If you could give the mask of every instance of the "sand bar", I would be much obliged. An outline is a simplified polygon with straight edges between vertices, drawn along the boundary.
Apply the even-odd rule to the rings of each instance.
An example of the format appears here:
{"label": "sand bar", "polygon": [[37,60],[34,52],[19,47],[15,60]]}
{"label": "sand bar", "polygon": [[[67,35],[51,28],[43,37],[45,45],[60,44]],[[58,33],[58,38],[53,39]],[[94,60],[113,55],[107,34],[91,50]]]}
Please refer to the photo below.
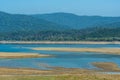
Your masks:
{"label": "sand bar", "polygon": [[107,42],[103,41],[0,41],[0,44],[120,44],[120,41],[115,41],[109,42],[105,41]]}
{"label": "sand bar", "polygon": [[46,55],[34,53],[22,53],[8,52],[0,52],[0,58],[33,58],[46,57],[50,57],[50,55]]}
{"label": "sand bar", "polygon": [[101,69],[101,71],[105,71],[104,72],[106,71],[111,72],[120,72],[120,69],[117,64],[110,62],[95,62],[91,64],[95,66],[96,66],[96,67]]}
{"label": "sand bar", "polygon": [[45,47],[47,48],[31,48],[34,50],[40,50],[53,51],[59,51],[72,52],[96,52],[100,53],[113,54],[120,54],[120,48],[60,48],[50,47],[52,48],[48,47],[49,48]]}

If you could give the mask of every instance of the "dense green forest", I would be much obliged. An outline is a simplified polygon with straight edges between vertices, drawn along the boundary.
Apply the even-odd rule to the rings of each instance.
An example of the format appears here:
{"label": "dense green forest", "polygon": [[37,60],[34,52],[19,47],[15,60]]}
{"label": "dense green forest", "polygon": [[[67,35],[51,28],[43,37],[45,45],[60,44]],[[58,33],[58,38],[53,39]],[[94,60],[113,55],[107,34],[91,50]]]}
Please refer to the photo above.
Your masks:
{"label": "dense green forest", "polygon": [[45,31],[31,32],[21,31],[23,32],[19,31],[21,32],[5,33],[0,33],[0,40],[10,40],[25,41],[44,41],[42,40],[47,41],[120,41],[120,28],[108,28],[110,29],[106,28],[90,28],[92,29],[77,30],[61,31]]}
{"label": "dense green forest", "polygon": [[78,16],[73,14],[65,13],[44,14],[34,15],[27,15],[11,14],[0,12],[0,40],[15,41],[53,41],[120,41],[120,17],[109,17],[91,16]]}

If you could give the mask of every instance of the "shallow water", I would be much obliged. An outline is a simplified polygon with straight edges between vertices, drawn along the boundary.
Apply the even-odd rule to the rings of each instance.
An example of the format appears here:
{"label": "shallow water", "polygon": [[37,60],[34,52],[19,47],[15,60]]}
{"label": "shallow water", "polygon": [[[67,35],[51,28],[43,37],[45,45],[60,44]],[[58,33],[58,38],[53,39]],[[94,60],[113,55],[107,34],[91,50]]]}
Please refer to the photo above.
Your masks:
{"label": "shallow water", "polygon": [[9,44],[10,45],[4,44],[0,44],[0,52],[27,52],[29,55],[29,53],[33,53],[50,54],[55,55],[55,57],[43,58],[32,58],[16,59],[0,59],[0,67],[4,67],[21,68],[28,68],[45,69],[49,69],[45,67],[50,66],[58,67],[73,68],[80,68],[93,69],[97,69],[92,65],[90,64],[93,62],[113,62],[119,65],[120,67],[120,55],[105,54],[101,54],[89,52],[65,52],[49,51],[40,51],[32,50],[29,48],[38,47],[71,47],[76,48],[74,47],[87,48],[100,48],[104,47],[109,48],[120,48],[120,45],[115,44],[107,45],[109,44],[103,45],[102,45],[98,44],[100,45],[84,44],[79,45],[81,44],[76,45],[78,44],[70,44],[72,45],[64,44],[39,44],[37,45],[33,44],[29,45],[25,44],[24,46],[24,44],[20,45],[16,44],[17,45],[13,44],[15,45]]}

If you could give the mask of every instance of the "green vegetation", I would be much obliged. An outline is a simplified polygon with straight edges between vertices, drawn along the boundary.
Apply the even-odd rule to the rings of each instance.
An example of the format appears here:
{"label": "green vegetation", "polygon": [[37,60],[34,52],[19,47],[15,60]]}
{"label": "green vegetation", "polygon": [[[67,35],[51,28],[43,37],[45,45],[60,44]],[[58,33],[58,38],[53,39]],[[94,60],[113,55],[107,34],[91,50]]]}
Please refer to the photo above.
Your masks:
{"label": "green vegetation", "polygon": [[41,15],[27,15],[11,14],[0,12],[0,41],[4,40],[9,41],[120,41],[120,18],[118,17],[109,17],[91,16],[79,16],[72,14],[64,13],[60,13]]}
{"label": "green vegetation", "polygon": [[120,76],[118,75],[68,75],[64,76],[0,76],[0,80],[120,80]]}
{"label": "green vegetation", "polygon": [[[35,15],[30,15],[36,18],[42,19],[55,23],[62,25],[66,25],[70,27],[68,28],[77,29],[83,29],[93,27],[98,26],[102,25],[101,26],[110,24],[110,25],[110,26],[106,26],[109,27],[111,26],[111,24],[115,24],[113,23],[117,24],[118,22],[118,25],[120,21],[120,17],[109,17],[95,16],[79,16],[74,14],[68,13],[55,13],[51,14],[41,14],[43,15],[39,14]],[[120,25],[119,26],[120,28]]]}
{"label": "green vegetation", "polygon": [[32,31],[28,32],[24,31],[13,32],[9,33],[1,33],[0,36],[0,40],[4,40],[11,41],[9,40],[18,41],[44,41],[42,40],[47,41],[120,41],[120,28],[103,28],[95,29],[94,31],[94,27],[92,30],[87,30],[89,29],[83,30],[77,30],[61,31],[41,31],[39,32],[35,31],[37,32]]}
{"label": "green vegetation", "polygon": [[59,25],[55,23],[50,22],[42,19],[35,18],[31,16],[25,15],[10,14],[2,12],[0,12],[0,31],[1,33],[5,33],[20,32],[18,31],[23,32],[21,31],[25,32],[23,31],[28,32],[36,32],[41,31],[56,30],[54,31],[61,30],[66,30],[65,26]]}

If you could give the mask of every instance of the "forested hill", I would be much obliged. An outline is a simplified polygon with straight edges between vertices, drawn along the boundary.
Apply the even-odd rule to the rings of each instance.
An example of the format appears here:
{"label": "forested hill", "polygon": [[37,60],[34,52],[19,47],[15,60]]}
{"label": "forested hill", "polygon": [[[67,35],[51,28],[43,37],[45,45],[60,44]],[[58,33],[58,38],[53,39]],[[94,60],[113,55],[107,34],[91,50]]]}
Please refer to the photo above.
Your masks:
{"label": "forested hill", "polygon": [[66,41],[120,41],[120,17],[109,17],[91,16],[80,16],[68,13],[60,13],[48,14],[28,15],[12,14],[1,12],[0,13],[0,40],[7,40],[28,41]]}
{"label": "forested hill", "polygon": [[23,15],[9,14],[8,13],[0,12],[0,32],[4,32],[2,33],[6,32],[10,32],[25,31],[25,32],[32,31],[37,31],[35,32],[39,31],[43,31],[54,30],[56,31],[57,30],[65,30],[68,28],[66,26],[55,24],[57,23],[50,22],[45,20],[32,17],[33,16]]}
{"label": "forested hill", "polygon": [[[92,27],[103,25],[117,22],[120,22],[120,17],[109,17],[95,16],[79,16],[74,14],[68,13],[54,13],[52,14],[41,14],[31,15],[34,17],[41,19],[48,20],[48,21],[63,25],[66,25],[74,29],[80,29]],[[109,27],[108,25],[107,27]]]}

